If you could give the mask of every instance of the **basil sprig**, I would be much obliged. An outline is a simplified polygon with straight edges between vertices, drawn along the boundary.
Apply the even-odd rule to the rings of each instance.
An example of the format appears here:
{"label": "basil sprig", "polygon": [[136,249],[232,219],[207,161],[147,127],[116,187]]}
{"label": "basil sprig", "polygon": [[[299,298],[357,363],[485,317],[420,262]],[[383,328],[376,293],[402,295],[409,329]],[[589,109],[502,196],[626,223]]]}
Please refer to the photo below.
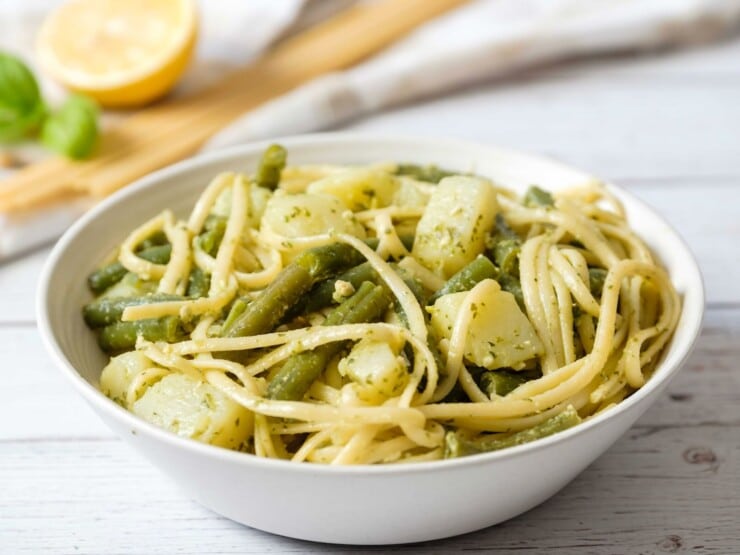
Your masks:
{"label": "basil sprig", "polygon": [[37,129],[46,112],[45,106],[41,97],[37,81],[28,68],[19,59],[4,53],[0,52],[0,141],[9,142],[21,139]]}
{"label": "basil sprig", "polygon": [[66,101],[58,110],[45,120],[41,132],[41,141],[47,148],[74,159],[80,159],[88,156],[95,144],[98,134],[97,118],[98,114],[98,107],[89,98],[77,95],[72,95]]}
{"label": "basil sprig", "polygon": [[40,131],[40,139],[47,148],[74,159],[84,158],[90,154],[96,142],[99,133],[98,124],[98,107],[91,99],[78,95],[71,95],[55,112],[50,112],[43,101],[38,84],[33,74],[25,64],[17,58],[9,54],[0,52],[0,142],[11,142],[34,136]]}

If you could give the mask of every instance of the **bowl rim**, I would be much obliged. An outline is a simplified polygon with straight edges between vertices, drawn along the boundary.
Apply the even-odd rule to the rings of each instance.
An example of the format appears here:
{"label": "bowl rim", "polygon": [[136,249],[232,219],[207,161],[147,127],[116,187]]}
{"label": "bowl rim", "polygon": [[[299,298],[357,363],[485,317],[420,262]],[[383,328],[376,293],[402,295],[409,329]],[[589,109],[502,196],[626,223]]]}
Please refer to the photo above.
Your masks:
{"label": "bowl rim", "polygon": [[[504,458],[518,458],[546,448],[557,442],[567,442],[616,417],[663,389],[685,363],[695,346],[701,330],[705,313],[705,289],[703,277],[693,253],[681,235],[649,205],[625,189],[606,181],[605,185],[621,197],[625,197],[667,228],[683,250],[680,254],[686,265],[683,270],[689,286],[694,289],[695,300],[691,311],[694,317],[684,324],[688,327],[688,340],[678,348],[676,363],[668,368],[662,367],[663,361],[655,368],[663,371],[659,379],[651,378],[638,390],[612,408],[562,432],[524,444],[497,451],[450,459],[379,465],[364,464],[335,466],[316,464],[297,464],[287,460],[270,459],[207,444],[179,436],[146,421],[112,401],[81,376],[64,354],[50,325],[49,312],[52,274],[70,244],[101,213],[124,199],[156,186],[159,181],[221,161],[254,153],[277,141],[289,148],[324,144],[382,142],[423,147],[466,149],[519,157],[590,177],[588,173],[542,155],[475,141],[456,139],[380,133],[332,132],[328,133],[294,135],[252,142],[199,154],[145,175],[101,201],[70,226],[54,246],[40,274],[36,294],[37,325],[45,348],[66,378],[83,398],[97,410],[121,422],[135,435],[141,431],[173,448],[183,449],[195,455],[218,458],[225,462],[276,470],[283,469],[307,475],[377,475],[433,472],[445,469],[485,465]],[[681,318],[688,313],[684,297]]]}

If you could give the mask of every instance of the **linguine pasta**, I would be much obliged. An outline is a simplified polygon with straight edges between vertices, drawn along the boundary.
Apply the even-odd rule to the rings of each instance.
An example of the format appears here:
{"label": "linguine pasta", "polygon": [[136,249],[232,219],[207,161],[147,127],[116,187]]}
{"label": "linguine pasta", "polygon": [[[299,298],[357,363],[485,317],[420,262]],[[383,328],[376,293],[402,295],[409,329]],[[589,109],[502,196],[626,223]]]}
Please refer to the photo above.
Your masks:
{"label": "linguine pasta", "polygon": [[264,457],[330,464],[369,464],[431,460],[506,448],[560,431],[613,406],[642,386],[653,372],[680,316],[680,300],[667,274],[628,225],[622,205],[598,181],[552,194],[534,187],[523,198],[481,177],[404,165],[287,167],[280,147],[271,147],[254,176],[226,172],[215,177],[184,221],[166,210],[132,231],[117,250],[114,262],[97,270],[88,281],[98,297],[84,308],[84,317],[112,358],[100,377],[103,392],[130,411],[179,435]]}

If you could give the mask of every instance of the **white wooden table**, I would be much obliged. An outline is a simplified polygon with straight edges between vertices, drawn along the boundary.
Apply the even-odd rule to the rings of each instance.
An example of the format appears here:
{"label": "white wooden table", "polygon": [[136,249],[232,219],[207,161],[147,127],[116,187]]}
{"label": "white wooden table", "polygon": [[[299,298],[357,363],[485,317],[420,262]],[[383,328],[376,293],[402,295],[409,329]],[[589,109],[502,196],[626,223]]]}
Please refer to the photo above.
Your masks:
{"label": "white wooden table", "polygon": [[[709,305],[702,338],[686,367],[655,406],[622,439],[563,491],[541,506],[502,525],[464,536],[426,544],[366,551],[429,553],[496,550],[500,553],[659,553],[740,554],[740,57],[740,41],[735,40],[687,52],[563,65],[374,117],[349,126],[356,129],[462,137],[546,153],[610,179],[626,187],[660,210],[690,243],[705,273]],[[348,547],[318,545],[276,537],[232,523],[191,502],[165,477],[118,440],[68,387],[43,351],[34,322],[34,288],[48,248],[0,267],[0,553],[150,554],[155,553],[313,553],[353,551]]]}

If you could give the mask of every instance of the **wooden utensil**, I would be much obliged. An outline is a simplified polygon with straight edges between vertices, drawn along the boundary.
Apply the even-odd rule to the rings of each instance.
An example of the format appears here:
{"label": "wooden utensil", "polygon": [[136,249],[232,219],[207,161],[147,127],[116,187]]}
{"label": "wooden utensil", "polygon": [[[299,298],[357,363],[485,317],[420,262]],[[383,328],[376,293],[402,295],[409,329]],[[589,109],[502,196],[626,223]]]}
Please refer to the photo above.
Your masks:
{"label": "wooden utensil", "polygon": [[319,75],[351,66],[387,46],[420,24],[450,9],[462,4],[467,0],[380,0],[373,3],[358,5],[286,41],[253,64],[230,75],[216,85],[201,93],[159,104],[136,113],[104,134],[96,156],[88,160],[77,162],[59,158],[52,158],[30,166],[16,173],[0,185],[0,212],[16,211],[35,207],[72,191],[97,197],[105,196],[145,174],[193,154],[212,135],[242,113]]}

